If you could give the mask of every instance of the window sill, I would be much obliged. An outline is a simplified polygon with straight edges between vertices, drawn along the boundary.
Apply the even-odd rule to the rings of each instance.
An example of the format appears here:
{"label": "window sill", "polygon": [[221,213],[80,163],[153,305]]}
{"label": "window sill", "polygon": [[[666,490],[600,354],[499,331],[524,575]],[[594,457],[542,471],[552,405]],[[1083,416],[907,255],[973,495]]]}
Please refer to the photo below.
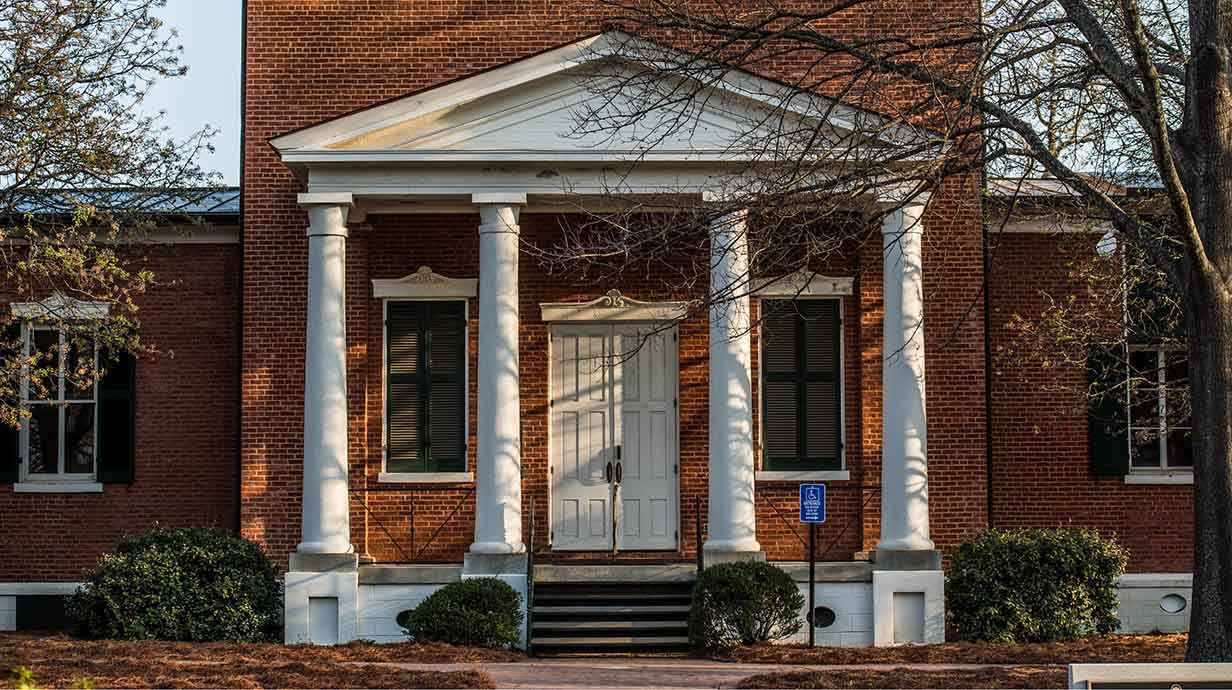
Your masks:
{"label": "window sill", "polygon": [[759,471],[755,473],[755,482],[796,482],[819,481],[843,481],[850,480],[850,472],[846,470],[826,470],[822,471]]}
{"label": "window sill", "polygon": [[96,482],[88,482],[74,481],[72,482],[21,482],[13,485],[15,493],[103,493],[103,484]]}
{"label": "window sill", "polygon": [[393,473],[381,472],[378,476],[378,483],[432,484],[459,483],[473,483],[475,478],[473,472],[452,472],[430,473],[398,472]]}
{"label": "window sill", "polygon": [[1128,485],[1193,485],[1193,472],[1185,472],[1157,473],[1132,473],[1124,475],[1124,483]]}

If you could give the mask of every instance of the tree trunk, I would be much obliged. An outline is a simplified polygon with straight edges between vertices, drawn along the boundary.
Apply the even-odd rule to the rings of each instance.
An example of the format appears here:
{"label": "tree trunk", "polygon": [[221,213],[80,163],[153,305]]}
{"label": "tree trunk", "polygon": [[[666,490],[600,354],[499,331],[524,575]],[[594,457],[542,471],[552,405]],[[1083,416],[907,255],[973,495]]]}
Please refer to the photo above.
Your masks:
{"label": "tree trunk", "polygon": [[1192,417],[1194,464],[1194,564],[1190,635],[1186,657],[1191,662],[1232,662],[1232,463],[1229,453],[1232,448],[1232,344],[1232,300],[1221,281],[1205,278],[1194,270],[1186,296],[1186,323],[1189,335],[1189,374],[1192,391]]}

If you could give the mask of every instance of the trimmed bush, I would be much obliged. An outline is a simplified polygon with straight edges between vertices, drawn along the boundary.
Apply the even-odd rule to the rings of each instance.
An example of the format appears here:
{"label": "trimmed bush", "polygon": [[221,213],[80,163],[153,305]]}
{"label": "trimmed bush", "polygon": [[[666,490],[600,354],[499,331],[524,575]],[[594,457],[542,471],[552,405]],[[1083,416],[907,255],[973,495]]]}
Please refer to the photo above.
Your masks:
{"label": "trimmed bush", "polygon": [[75,623],[75,634],[89,638],[140,640],[255,642],[281,639],[282,594],[275,567],[261,549],[250,541],[210,530],[194,529],[156,529],[146,534],[126,538],[89,573],[83,587],[67,601],[66,610]]}
{"label": "trimmed bush", "polygon": [[975,641],[1018,642],[1048,642],[1114,632],[1120,624],[1115,613],[1118,601],[1116,583],[1127,563],[1127,552],[1112,540],[1104,539],[1094,531],[1073,529],[1009,531],[986,530],[958,546],[951,555],[952,565],[948,572],[946,587],[949,626],[961,639]]}
{"label": "trimmed bush", "polygon": [[431,594],[414,609],[398,614],[397,621],[415,642],[438,642],[456,645],[504,648],[515,646],[520,641],[523,616],[520,594],[502,580],[495,578],[474,578],[448,584]]}
{"label": "trimmed bush", "polygon": [[689,625],[690,641],[694,647],[709,651],[752,645],[779,640],[793,635],[801,630],[803,623],[800,613],[805,601],[796,584],[786,572],[768,563],[748,561],[722,564],[706,568],[695,583]]}

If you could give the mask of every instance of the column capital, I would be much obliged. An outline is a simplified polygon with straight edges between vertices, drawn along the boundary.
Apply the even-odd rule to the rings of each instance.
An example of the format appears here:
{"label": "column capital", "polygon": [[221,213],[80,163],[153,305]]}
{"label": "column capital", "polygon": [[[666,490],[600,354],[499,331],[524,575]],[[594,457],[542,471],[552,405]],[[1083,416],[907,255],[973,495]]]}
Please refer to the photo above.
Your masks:
{"label": "column capital", "polygon": [[521,195],[474,195],[474,198],[481,198],[490,199],[494,197],[511,198],[520,197],[522,201],[489,201],[476,202],[479,208],[480,220],[479,231],[480,235],[491,233],[508,233],[516,235],[520,233],[520,220],[521,204],[525,204],[525,194]]}
{"label": "column capital", "polygon": [[350,210],[353,205],[353,196],[349,193],[303,193],[298,195],[298,204],[307,211],[309,218],[308,237],[323,236],[332,236],[347,237],[349,233],[347,225]]}
{"label": "column capital", "polygon": [[354,206],[354,199],[353,194],[346,192],[340,192],[338,193],[299,193],[297,197],[297,204],[305,208],[313,206],[328,205],[340,205],[350,207]]}
{"label": "column capital", "polygon": [[527,202],[527,193],[472,193],[472,203],[479,205],[524,206]]}
{"label": "column capital", "polygon": [[881,229],[883,236],[898,236],[908,234],[923,234],[924,226],[922,218],[925,205],[924,201],[918,202],[914,199],[906,203],[890,206],[888,211],[881,221]]}
{"label": "column capital", "polygon": [[931,197],[931,192],[922,190],[916,185],[902,184],[888,185],[877,190],[874,195],[873,203],[876,210],[886,210],[900,208],[924,207],[929,201]]}

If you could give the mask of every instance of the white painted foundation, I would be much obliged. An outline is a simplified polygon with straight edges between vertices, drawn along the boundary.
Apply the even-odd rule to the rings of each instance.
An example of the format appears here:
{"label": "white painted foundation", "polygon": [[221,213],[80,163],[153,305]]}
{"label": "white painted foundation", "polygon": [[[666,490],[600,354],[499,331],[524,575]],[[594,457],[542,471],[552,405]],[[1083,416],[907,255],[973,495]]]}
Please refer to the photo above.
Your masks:
{"label": "white painted foundation", "polygon": [[6,595],[0,595],[0,632],[10,632],[16,630],[16,596]]}
{"label": "white painted foundation", "polygon": [[[1190,611],[1192,604],[1192,573],[1134,573],[1122,576],[1118,583],[1119,608],[1118,613],[1121,624],[1119,632],[1127,634],[1161,632],[1186,632],[1189,628]],[[1177,604],[1183,601],[1182,610],[1175,610]]]}
{"label": "white painted foundation", "polygon": [[[817,627],[815,634],[815,644],[819,646],[867,647],[873,644],[872,586],[870,582],[817,582],[814,586],[817,607],[827,607],[834,611],[836,618],[834,623],[827,627]],[[781,642],[785,644],[803,644],[808,642],[808,582],[797,582],[800,592],[805,598],[805,603],[799,612],[806,625],[799,633]]]}
{"label": "white painted foundation", "polygon": [[358,607],[358,573],[354,571],[340,572],[288,572],[285,577],[284,602],[284,641],[288,644],[316,644],[329,645],[348,642],[357,639]]}
{"label": "white painted foundation", "polygon": [[404,642],[408,640],[406,633],[397,623],[396,618],[400,612],[414,608],[430,595],[442,587],[444,583],[421,584],[359,585],[358,638],[381,643],[391,643]]}
{"label": "white painted foundation", "polygon": [[934,644],[945,642],[945,618],[944,573],[940,571],[874,571],[872,589],[874,628],[873,642],[874,646],[889,646],[907,644]]}

